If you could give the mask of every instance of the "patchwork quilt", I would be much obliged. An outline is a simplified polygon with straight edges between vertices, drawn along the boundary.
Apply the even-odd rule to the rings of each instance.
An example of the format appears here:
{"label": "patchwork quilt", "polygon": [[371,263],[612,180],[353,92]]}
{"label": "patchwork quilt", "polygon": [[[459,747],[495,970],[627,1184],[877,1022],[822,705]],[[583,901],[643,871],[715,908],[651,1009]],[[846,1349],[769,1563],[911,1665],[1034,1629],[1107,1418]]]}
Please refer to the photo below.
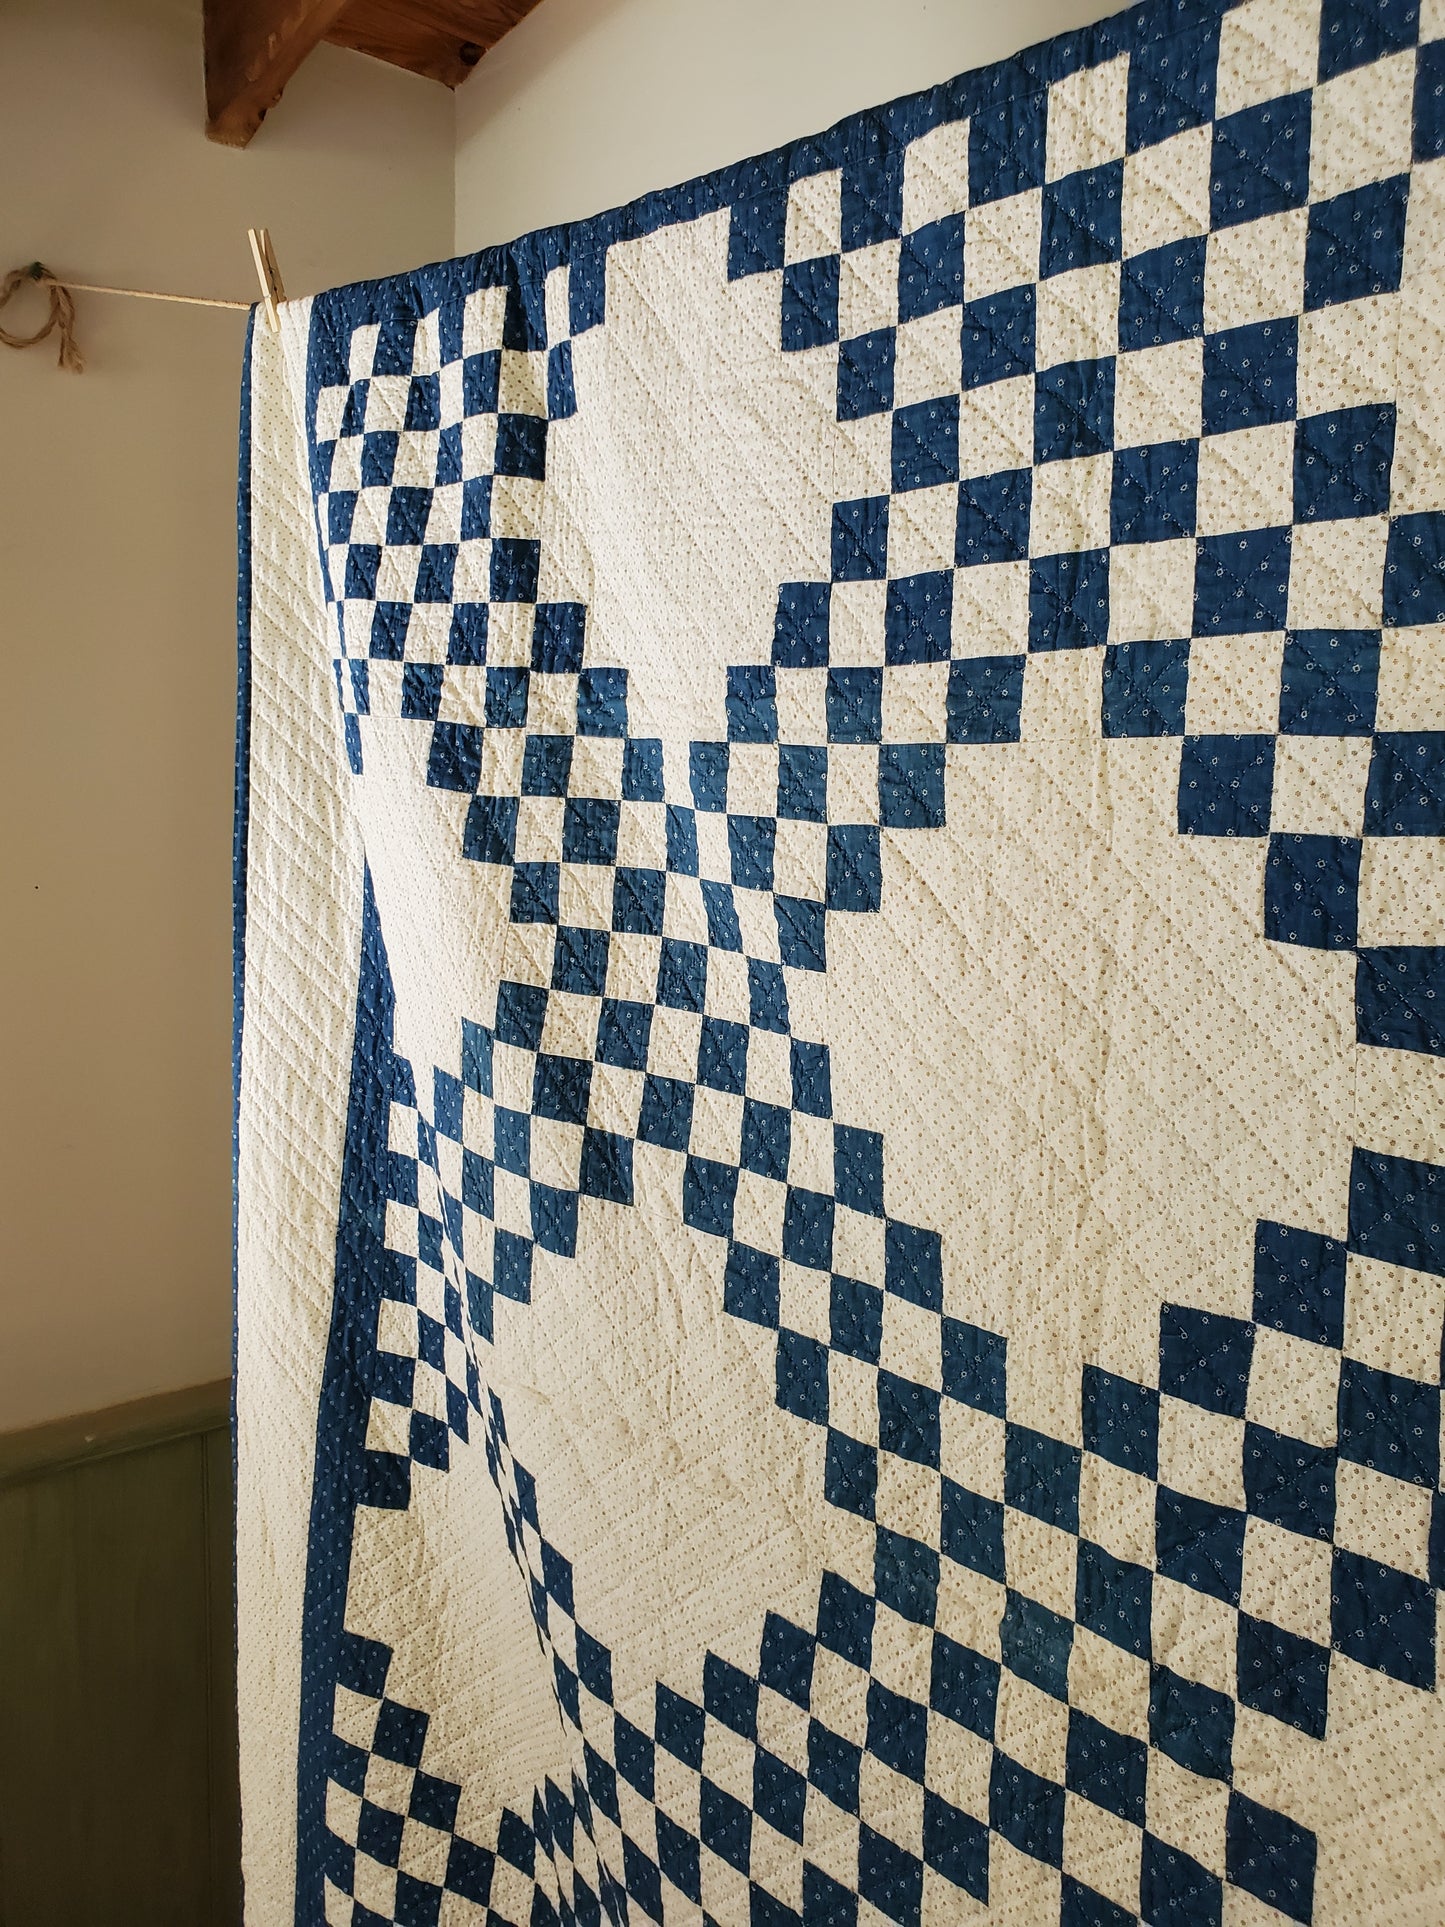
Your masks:
{"label": "patchwork quilt", "polygon": [[251,1925],[929,1927],[985,1916],[1024,1927],[1438,1924],[1445,1916],[1445,1730],[1436,1624],[1445,1553],[1440,1451],[1445,1217],[1445,2],[1166,0],[609,214],[441,265],[287,304],[280,337],[253,328],[243,398],[238,919],[238,1567],[247,1918]]}

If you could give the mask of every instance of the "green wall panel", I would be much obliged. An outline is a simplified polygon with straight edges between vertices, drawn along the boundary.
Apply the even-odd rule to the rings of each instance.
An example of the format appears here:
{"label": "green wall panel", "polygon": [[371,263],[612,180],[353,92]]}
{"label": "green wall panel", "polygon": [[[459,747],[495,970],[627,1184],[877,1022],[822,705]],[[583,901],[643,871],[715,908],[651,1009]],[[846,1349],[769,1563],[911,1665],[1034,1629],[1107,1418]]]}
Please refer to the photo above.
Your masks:
{"label": "green wall panel", "polygon": [[232,1494],[229,1437],[213,1430],[18,1478],[0,1488],[0,1921],[13,1927],[230,1927],[240,1919],[232,1571]]}

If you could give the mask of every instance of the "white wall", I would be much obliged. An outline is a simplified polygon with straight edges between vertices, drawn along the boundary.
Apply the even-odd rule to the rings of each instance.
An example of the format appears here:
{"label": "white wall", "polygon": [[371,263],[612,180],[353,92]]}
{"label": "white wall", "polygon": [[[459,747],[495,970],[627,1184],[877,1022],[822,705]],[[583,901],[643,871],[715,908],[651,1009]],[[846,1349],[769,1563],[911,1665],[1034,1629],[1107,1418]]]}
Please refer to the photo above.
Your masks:
{"label": "white wall", "polygon": [[[244,315],[79,296],[79,327],[89,372],[60,373],[49,346],[0,354],[0,1425],[2,1430],[224,1375],[230,1365],[230,856],[234,697],[236,416]],[[267,223],[293,292],[408,267],[451,252],[453,103],[444,89],[356,54],[320,47],[243,153],[204,140],[199,0],[6,0],[0,15],[0,271],[37,257],[75,277],[249,298],[254,291],[244,228]],[[29,291],[0,321],[17,332],[41,311]]]}
{"label": "white wall", "polygon": [[846,114],[935,83],[1117,10],[1103,0],[777,0],[545,0],[484,61],[457,96],[456,246],[459,253],[512,238],[534,226],[583,217],[825,127]]}

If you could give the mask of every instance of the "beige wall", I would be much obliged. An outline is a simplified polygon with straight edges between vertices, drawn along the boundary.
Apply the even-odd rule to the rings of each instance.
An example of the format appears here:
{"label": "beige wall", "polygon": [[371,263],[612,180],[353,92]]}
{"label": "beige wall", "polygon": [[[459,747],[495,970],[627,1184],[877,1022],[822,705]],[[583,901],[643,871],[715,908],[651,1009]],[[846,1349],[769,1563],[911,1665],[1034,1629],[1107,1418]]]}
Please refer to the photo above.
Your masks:
{"label": "beige wall", "polygon": [[502,241],[537,225],[578,218],[817,130],[851,112],[924,87],[1116,10],[1107,0],[720,0],[546,0],[486,59],[457,96],[456,244],[459,252]]}
{"label": "beige wall", "polygon": [[[244,315],[80,296],[78,321],[89,372],[61,374],[48,347],[0,355],[0,1245],[0,1430],[224,1375],[230,1362],[230,854],[234,695],[234,517],[237,399]],[[6,0],[0,15],[0,271],[38,256],[79,277],[250,298],[246,225],[269,224],[292,291],[405,268],[451,252],[453,102],[441,88],[358,55],[321,47],[244,153],[204,141],[198,0]],[[29,295],[1,323],[18,330],[34,310]]]}

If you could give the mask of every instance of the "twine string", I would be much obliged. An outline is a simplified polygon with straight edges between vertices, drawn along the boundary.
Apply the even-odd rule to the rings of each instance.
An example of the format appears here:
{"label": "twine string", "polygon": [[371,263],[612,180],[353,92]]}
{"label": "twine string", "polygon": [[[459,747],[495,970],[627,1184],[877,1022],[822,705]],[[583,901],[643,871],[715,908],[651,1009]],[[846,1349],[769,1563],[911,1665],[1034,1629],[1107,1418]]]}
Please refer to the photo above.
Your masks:
{"label": "twine string", "polygon": [[10,333],[0,326],[0,344],[17,349],[36,345],[55,332],[59,335],[59,365],[74,372],[83,372],[84,361],[74,336],[75,310],[73,296],[75,291],[115,295],[200,307],[248,311],[251,302],[62,280],[39,261],[12,270],[0,280],[0,310],[23,287],[30,283],[48,290],[50,303],[48,318],[40,328],[28,335]]}
{"label": "twine string", "polygon": [[11,333],[0,326],[0,344],[17,349],[37,345],[54,333],[58,334],[58,363],[61,368],[78,373],[84,370],[84,360],[74,336],[75,310],[71,293],[38,261],[12,270],[0,282],[0,309],[4,308],[22,286],[31,283],[46,287],[49,293],[49,312],[46,320],[36,331],[28,335]]}

